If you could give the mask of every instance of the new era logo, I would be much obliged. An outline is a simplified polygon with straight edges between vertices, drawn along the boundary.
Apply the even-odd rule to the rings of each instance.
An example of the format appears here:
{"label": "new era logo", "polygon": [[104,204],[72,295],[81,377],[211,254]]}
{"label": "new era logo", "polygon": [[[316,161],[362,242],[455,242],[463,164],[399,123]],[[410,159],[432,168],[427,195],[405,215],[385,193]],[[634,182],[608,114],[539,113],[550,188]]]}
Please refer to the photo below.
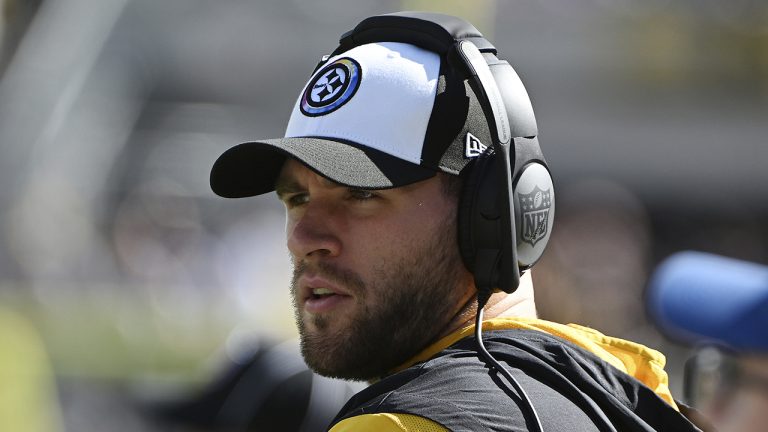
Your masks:
{"label": "new era logo", "polygon": [[487,146],[481,143],[480,140],[470,133],[467,133],[465,143],[465,158],[472,158],[477,157],[484,152],[487,148]]}

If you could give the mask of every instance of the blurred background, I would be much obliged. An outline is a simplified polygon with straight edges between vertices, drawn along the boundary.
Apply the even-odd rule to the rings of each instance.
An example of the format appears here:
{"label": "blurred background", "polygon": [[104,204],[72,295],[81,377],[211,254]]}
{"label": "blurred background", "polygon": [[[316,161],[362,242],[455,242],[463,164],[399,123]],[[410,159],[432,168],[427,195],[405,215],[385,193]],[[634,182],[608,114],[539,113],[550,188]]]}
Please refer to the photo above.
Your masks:
{"label": "blurred background", "polygon": [[272,196],[230,201],[213,195],[208,186],[209,169],[220,152],[239,142],[282,135],[295,99],[320,57],[334,49],[339,36],[366,16],[400,10],[432,10],[459,15],[473,22],[517,70],[533,99],[543,148],[555,177],[558,203],[555,228],[548,251],[533,272],[541,317],[555,321],[576,322],[662,349],[668,356],[673,392],[680,388],[686,347],[664,339],[648,321],[643,306],[644,285],[655,264],[679,249],[695,249],[768,264],[768,65],[768,3],[756,0],[476,0],[472,2],[413,0],[217,0],[2,0],[0,74],[0,378],[12,383],[1,390],[0,431],[138,431],[171,430],[150,420],[145,407],[201,391],[226,365],[240,364],[262,348],[294,343],[296,335],[288,293],[289,263],[283,241],[283,209]]}

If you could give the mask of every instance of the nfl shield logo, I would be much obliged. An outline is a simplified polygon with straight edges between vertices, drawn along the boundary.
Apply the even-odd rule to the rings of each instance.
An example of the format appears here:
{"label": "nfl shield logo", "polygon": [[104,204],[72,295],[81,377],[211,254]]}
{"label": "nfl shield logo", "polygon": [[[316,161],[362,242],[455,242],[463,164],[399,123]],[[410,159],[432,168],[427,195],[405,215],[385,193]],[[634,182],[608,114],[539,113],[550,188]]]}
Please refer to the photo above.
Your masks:
{"label": "nfl shield logo", "polygon": [[527,194],[519,194],[519,203],[521,214],[521,236],[523,241],[534,246],[537,242],[545,237],[548,231],[548,221],[551,204],[551,189],[543,191],[537,186],[533,191]]}

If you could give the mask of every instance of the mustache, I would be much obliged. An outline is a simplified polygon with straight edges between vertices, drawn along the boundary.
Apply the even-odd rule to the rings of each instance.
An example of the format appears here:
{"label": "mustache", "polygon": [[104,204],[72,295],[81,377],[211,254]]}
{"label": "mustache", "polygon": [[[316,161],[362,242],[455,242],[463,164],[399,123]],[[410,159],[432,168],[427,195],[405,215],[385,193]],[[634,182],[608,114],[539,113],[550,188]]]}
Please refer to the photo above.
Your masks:
{"label": "mustache", "polygon": [[294,293],[298,286],[298,279],[307,272],[324,278],[331,282],[342,286],[354,293],[359,293],[364,292],[366,285],[362,278],[356,273],[350,270],[344,269],[324,261],[309,263],[303,260],[293,262],[293,275],[291,287]]}

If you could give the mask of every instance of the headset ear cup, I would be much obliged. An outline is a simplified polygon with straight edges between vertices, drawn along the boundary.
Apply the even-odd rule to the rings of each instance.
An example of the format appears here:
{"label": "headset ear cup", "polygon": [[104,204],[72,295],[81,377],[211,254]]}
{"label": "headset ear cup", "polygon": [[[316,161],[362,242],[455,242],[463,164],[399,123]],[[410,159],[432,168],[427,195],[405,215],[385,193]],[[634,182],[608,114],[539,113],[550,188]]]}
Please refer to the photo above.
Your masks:
{"label": "headset ear cup", "polygon": [[475,265],[478,245],[477,238],[479,231],[478,224],[483,223],[483,218],[480,212],[479,199],[481,190],[488,192],[488,187],[492,187],[486,179],[490,177],[488,170],[493,167],[494,154],[493,148],[491,146],[466,166],[462,174],[464,178],[458,208],[458,232],[459,250],[465,266],[470,272],[475,273]]}
{"label": "headset ear cup", "polygon": [[541,257],[549,240],[552,230],[555,211],[555,199],[554,188],[551,176],[547,168],[539,162],[531,162],[524,166],[515,184],[513,194],[515,213],[515,222],[517,241],[517,257],[521,269],[527,269],[533,266]]}
{"label": "headset ear cup", "polygon": [[463,180],[460,197],[458,205],[457,222],[457,228],[459,251],[465,267],[473,274],[474,270],[475,251],[472,239],[473,239],[471,216],[473,204],[473,196],[474,184],[478,181],[475,177],[475,163],[471,163],[464,168],[465,175]]}

